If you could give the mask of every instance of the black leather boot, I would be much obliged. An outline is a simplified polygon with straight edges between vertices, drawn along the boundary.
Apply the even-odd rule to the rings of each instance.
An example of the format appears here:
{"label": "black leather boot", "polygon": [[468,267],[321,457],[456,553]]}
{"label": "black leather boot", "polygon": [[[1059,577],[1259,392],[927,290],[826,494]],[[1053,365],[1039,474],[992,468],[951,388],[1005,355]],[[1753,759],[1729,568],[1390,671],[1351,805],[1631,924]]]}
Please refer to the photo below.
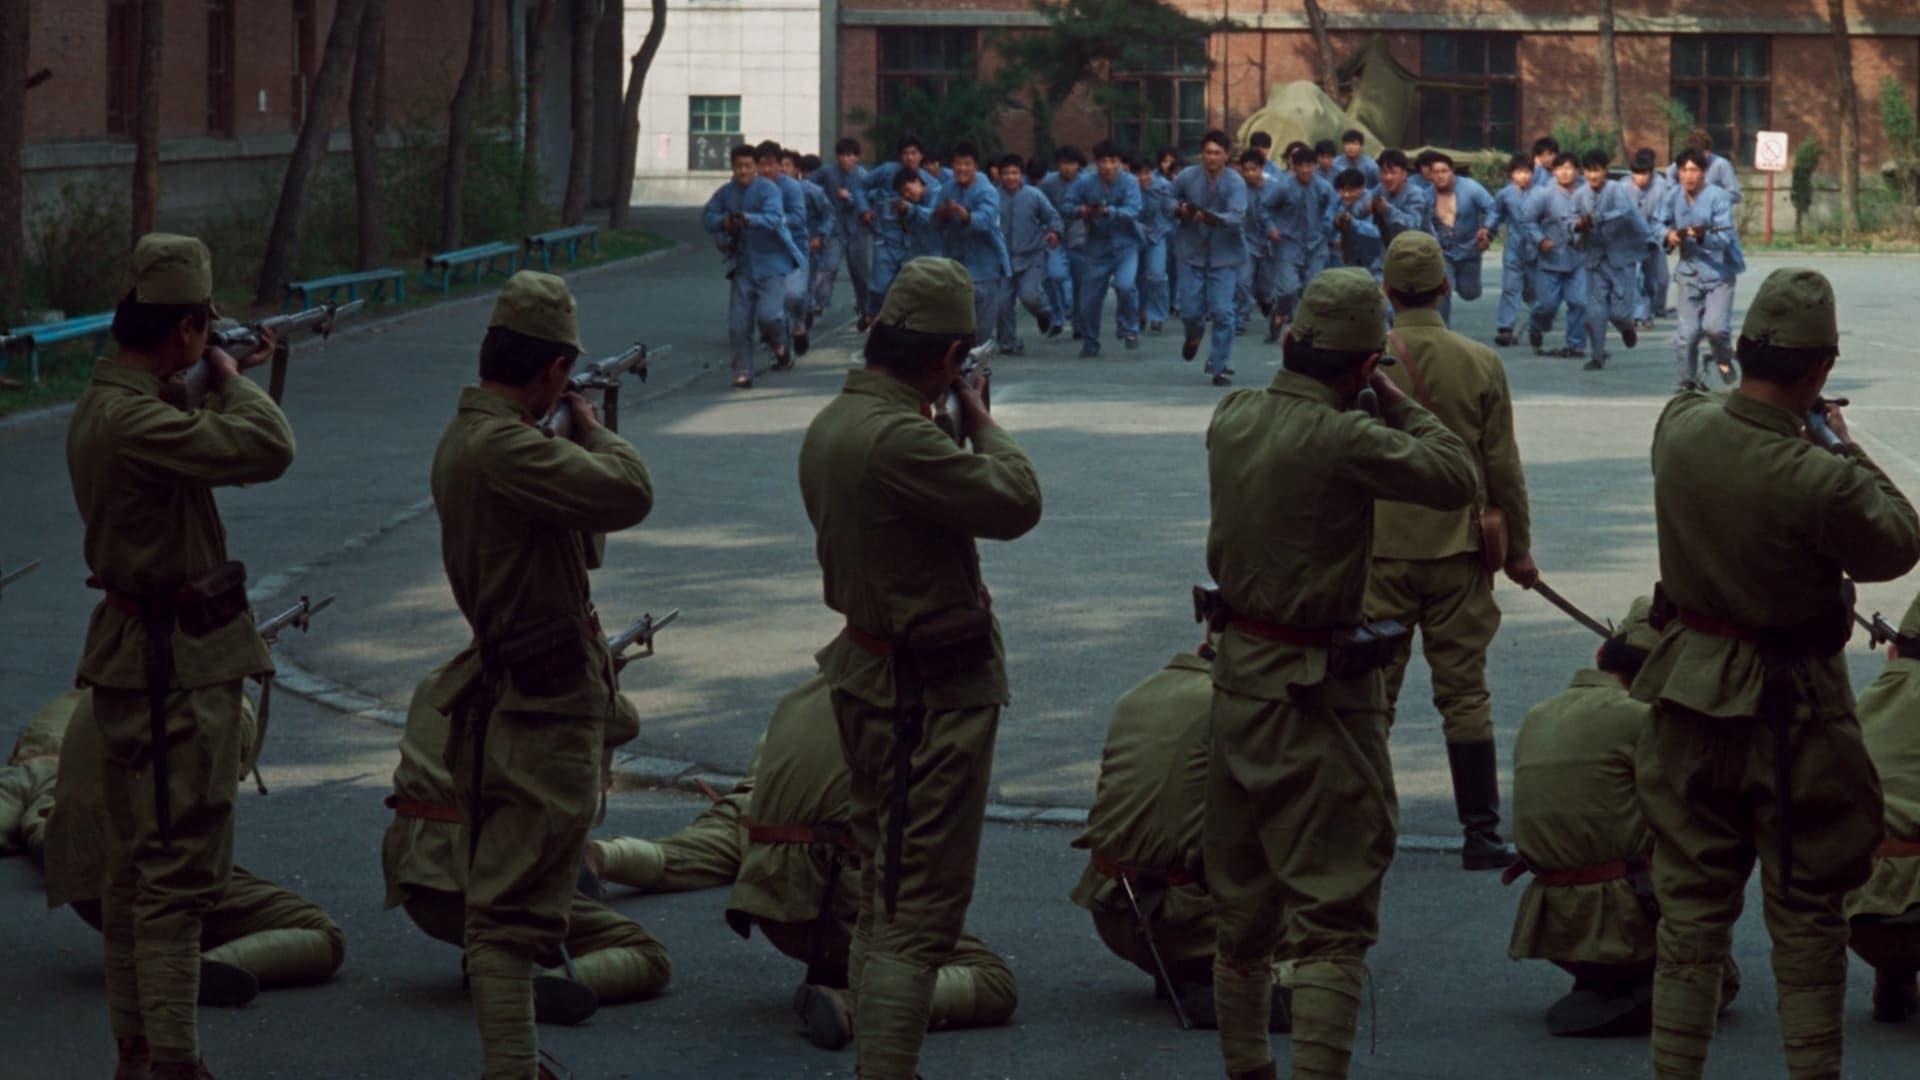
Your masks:
{"label": "black leather boot", "polygon": [[1514,862],[1514,854],[1501,839],[1498,829],[1500,823],[1497,760],[1494,741],[1472,743],[1446,743],[1458,817],[1463,829],[1462,864],[1468,870],[1502,869]]}

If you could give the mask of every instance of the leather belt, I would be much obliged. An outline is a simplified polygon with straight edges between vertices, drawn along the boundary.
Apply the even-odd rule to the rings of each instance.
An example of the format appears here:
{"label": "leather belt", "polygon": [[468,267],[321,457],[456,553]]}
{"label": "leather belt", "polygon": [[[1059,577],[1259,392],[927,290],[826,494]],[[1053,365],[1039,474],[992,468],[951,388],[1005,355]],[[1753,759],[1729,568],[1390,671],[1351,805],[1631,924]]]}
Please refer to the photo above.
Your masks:
{"label": "leather belt", "polygon": [[1920,841],[1896,839],[1891,838],[1883,841],[1875,851],[1875,858],[1891,858],[1920,857]]}
{"label": "leather belt", "polygon": [[843,850],[852,850],[852,840],[847,826],[835,823],[823,823],[811,825],[787,825],[764,824],[744,821],[750,843],[812,845],[817,843]]}
{"label": "leather belt", "polygon": [[1137,886],[1150,888],[1162,885],[1177,887],[1196,884],[1199,880],[1192,874],[1181,869],[1159,870],[1130,866],[1113,859],[1096,850],[1090,853],[1091,862],[1095,870],[1108,877],[1116,879],[1123,878]]}
{"label": "leather belt", "polygon": [[452,824],[459,824],[462,820],[460,813],[456,807],[413,800],[389,794],[383,803],[401,817]]}
{"label": "leather belt", "polygon": [[1229,621],[1229,626],[1244,633],[1273,642],[1307,648],[1326,648],[1331,644],[1332,631],[1324,629],[1302,629],[1270,623],[1235,614]]}
{"label": "leather belt", "polygon": [[1684,608],[1676,608],[1677,616],[1682,624],[1692,630],[1720,637],[1744,641],[1758,641],[1762,631],[1747,626]]}
{"label": "leather belt", "polygon": [[849,622],[844,626],[844,633],[847,638],[862,649],[878,657],[889,658],[894,654],[894,645],[888,640],[872,634]]}
{"label": "leather belt", "polygon": [[1530,871],[1542,885],[1552,887],[1565,887],[1601,883],[1626,879],[1649,871],[1648,859],[1642,855],[1583,867],[1560,869],[1534,868],[1523,859],[1517,859],[1502,874],[1503,884],[1510,884]]}

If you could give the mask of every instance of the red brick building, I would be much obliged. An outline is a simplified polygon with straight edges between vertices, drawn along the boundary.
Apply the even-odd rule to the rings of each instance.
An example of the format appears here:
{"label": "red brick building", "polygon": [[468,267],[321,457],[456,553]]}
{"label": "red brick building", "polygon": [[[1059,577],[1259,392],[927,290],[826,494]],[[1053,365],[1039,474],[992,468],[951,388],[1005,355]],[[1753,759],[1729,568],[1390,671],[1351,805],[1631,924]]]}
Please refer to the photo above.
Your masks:
{"label": "red brick building", "polygon": [[[317,70],[337,0],[166,0],[159,119],[162,222],[211,210],[231,199],[257,198],[262,182],[275,185],[303,118],[307,86]],[[130,130],[139,39],[137,5],[124,0],[0,0],[30,5],[30,72],[48,70],[52,78],[28,93],[25,160],[28,211],[58,196],[61,186],[76,181],[124,182],[134,154]],[[465,60],[473,0],[388,0],[378,120],[392,146],[402,123],[441,125]],[[543,157],[565,168],[569,133],[567,90],[570,66],[565,2],[543,36],[547,86],[543,110]],[[494,101],[493,117],[511,109],[517,20],[525,18],[529,0],[496,0],[488,44],[490,62],[481,94]],[[612,139],[617,130],[623,53],[618,5],[610,3],[596,35],[597,118]],[[345,93],[335,111],[332,151],[348,151]],[[605,187],[611,187],[611,157],[601,170]]]}
{"label": "red brick building", "polygon": [[[1598,23],[1592,5],[1550,0],[1323,0],[1336,55],[1350,56],[1373,34],[1385,34],[1395,58],[1410,71],[1437,79],[1487,85],[1485,97],[1425,91],[1402,133],[1378,132],[1387,142],[1509,149],[1550,131],[1555,122],[1585,118],[1601,124]],[[1630,145],[1665,148],[1666,124],[1658,98],[1680,99],[1715,134],[1716,145],[1748,170],[1755,130],[1785,130],[1795,142],[1815,135],[1831,154],[1837,143],[1839,115],[1834,56],[1824,0],[1618,0],[1616,30],[1623,108]],[[1316,77],[1317,57],[1302,5],[1246,0],[1172,0],[1200,20],[1232,24],[1168,52],[1157,71],[1108,73],[1108,81],[1142,101],[1144,123],[1114,119],[1082,91],[1053,126],[1056,139],[1081,145],[1110,135],[1148,147],[1195,143],[1207,127],[1234,128],[1265,102],[1271,85]],[[974,78],[993,69],[992,35],[1045,26],[1026,0],[839,0],[837,106],[844,130],[857,134],[849,113],[877,110],[891,85]],[[1920,3],[1915,0],[1846,0],[1855,80],[1861,103],[1862,165],[1871,172],[1887,157],[1878,108],[1883,77],[1893,76],[1911,97],[1920,94]],[[1033,140],[1027,115],[1010,111],[1001,128],[1009,148],[1028,151]]]}

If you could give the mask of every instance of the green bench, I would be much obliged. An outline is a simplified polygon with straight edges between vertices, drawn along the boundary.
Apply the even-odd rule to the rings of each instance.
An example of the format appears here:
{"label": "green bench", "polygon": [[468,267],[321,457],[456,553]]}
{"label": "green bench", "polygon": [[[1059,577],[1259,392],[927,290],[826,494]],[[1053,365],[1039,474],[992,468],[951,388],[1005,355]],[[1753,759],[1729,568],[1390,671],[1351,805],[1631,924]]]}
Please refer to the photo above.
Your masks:
{"label": "green bench", "polygon": [[113,311],[50,323],[19,327],[5,334],[0,334],[0,357],[9,357],[17,353],[24,353],[28,359],[32,382],[39,383],[40,377],[37,347],[90,337],[96,352],[103,349],[114,318]]}
{"label": "green bench", "polygon": [[577,262],[579,244],[585,239],[594,255],[598,253],[597,238],[600,229],[599,225],[583,224],[554,229],[527,237],[524,242],[527,254],[526,263],[530,267],[536,252],[539,257],[541,270],[550,270],[551,257],[556,248],[562,249],[569,263]]}
{"label": "green bench", "polygon": [[335,302],[339,290],[345,289],[347,303],[359,299],[359,288],[370,285],[369,299],[380,299],[390,281],[393,288],[393,302],[405,303],[405,274],[399,269],[381,268],[340,274],[303,281],[290,282],[286,285],[283,312],[304,310],[313,306],[316,299],[321,303]]}
{"label": "green bench", "polygon": [[[467,268],[471,268],[472,279],[477,285],[489,272],[509,276],[518,269],[519,246],[502,242],[494,242],[427,256],[422,281],[424,287],[445,292],[460,281]],[[505,270],[501,269],[501,260],[505,260]],[[434,276],[437,272],[440,276],[437,283]]]}

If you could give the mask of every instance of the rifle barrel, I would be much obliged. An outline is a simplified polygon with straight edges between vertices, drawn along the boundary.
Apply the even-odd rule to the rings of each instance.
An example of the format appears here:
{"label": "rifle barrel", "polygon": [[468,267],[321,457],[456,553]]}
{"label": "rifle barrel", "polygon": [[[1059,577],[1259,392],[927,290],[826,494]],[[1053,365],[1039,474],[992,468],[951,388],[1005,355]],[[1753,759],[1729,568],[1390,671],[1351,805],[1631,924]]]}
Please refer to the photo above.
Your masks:
{"label": "rifle barrel", "polygon": [[41,560],[33,560],[20,568],[9,573],[0,573],[0,589],[21,579],[37,570],[41,565]]}

